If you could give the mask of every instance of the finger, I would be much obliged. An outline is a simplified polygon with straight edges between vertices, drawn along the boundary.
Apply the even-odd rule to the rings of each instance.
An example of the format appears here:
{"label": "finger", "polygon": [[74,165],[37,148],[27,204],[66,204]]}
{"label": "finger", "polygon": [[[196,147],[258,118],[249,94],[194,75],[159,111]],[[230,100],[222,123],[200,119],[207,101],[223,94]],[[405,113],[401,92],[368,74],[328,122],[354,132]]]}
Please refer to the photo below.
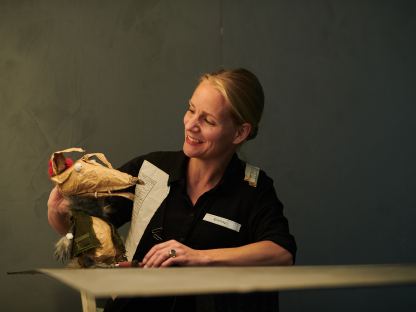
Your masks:
{"label": "finger", "polygon": [[151,267],[155,268],[160,267],[163,262],[165,262],[168,258],[169,260],[169,255],[164,252],[161,252],[158,256],[153,263]]}
{"label": "finger", "polygon": [[142,262],[145,264],[156,254],[159,250],[164,248],[166,244],[166,242],[165,242],[153,246],[144,257]]}
{"label": "finger", "polygon": [[63,199],[63,195],[62,194],[59,190],[58,186],[55,186],[52,190],[50,194],[50,197],[57,201],[59,201],[59,200]]}
{"label": "finger", "polygon": [[170,250],[168,253],[169,257],[163,262],[161,263],[161,267],[166,267],[176,265],[185,265],[188,263],[189,259],[189,251],[188,253],[189,248],[188,248],[184,245],[180,244],[180,246],[174,249],[175,251],[175,256],[170,256]]}
{"label": "finger", "polygon": [[154,250],[150,252],[149,252],[146,256],[142,261],[143,265],[145,268],[150,267],[153,263],[156,256],[157,258],[156,252],[158,252]]}
{"label": "finger", "polygon": [[56,187],[57,189],[56,185],[51,191],[49,195],[48,201],[48,205],[49,204],[56,201],[57,195]]}
{"label": "finger", "polygon": [[160,266],[163,262],[169,258],[169,255],[165,248],[160,250],[158,250],[148,261],[145,265],[145,268],[151,268],[160,267]]}
{"label": "finger", "polygon": [[142,262],[145,266],[153,256],[156,251],[156,246],[158,245],[154,246],[147,252],[147,254],[143,257]]}
{"label": "finger", "polygon": [[144,257],[143,259],[143,263],[146,264],[154,255],[154,254],[163,249],[169,248],[169,250],[175,248],[175,245],[180,244],[175,240],[171,240],[164,242],[153,246]]}
{"label": "finger", "polygon": [[[165,262],[171,259],[175,259],[180,252],[181,254],[181,247],[171,248],[172,244],[168,244],[167,248],[160,249],[157,253],[158,257],[153,259],[155,259],[155,260],[153,264],[152,263],[153,267],[158,267],[162,266]],[[172,254],[172,250],[174,251],[173,256]]]}
{"label": "finger", "polygon": [[176,256],[178,257],[170,257],[167,259],[162,263],[161,263],[160,267],[169,267],[177,265],[182,265],[185,258],[186,257],[180,257]]}
{"label": "finger", "polygon": [[[145,266],[146,267],[159,267],[163,265],[166,261],[172,258],[176,258],[177,255],[182,254],[183,254],[183,245],[180,244],[175,241],[171,241],[167,244],[164,244],[165,247],[161,248],[157,251],[153,255],[148,261]],[[174,255],[173,257],[171,253],[173,249],[174,251]],[[174,248],[171,246],[175,246],[176,243],[178,247]]]}
{"label": "finger", "polygon": [[63,197],[62,196],[57,189],[57,187],[53,188],[49,196],[47,205],[49,210],[60,214],[65,214],[68,212],[69,208],[69,202]]}
{"label": "finger", "polygon": [[143,261],[144,264],[146,268],[149,267],[156,267],[160,265],[169,255],[166,251],[170,247],[166,247],[167,243],[163,243],[153,247],[145,257]]}

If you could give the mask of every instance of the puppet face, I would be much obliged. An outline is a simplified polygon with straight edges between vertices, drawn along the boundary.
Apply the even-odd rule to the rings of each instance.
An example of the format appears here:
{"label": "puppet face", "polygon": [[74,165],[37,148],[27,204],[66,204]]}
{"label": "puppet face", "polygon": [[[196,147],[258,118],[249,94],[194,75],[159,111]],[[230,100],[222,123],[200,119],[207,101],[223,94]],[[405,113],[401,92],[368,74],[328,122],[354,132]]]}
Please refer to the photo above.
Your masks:
{"label": "puppet face", "polygon": [[[52,181],[57,185],[61,193],[66,196],[70,196],[74,195],[81,196],[92,196],[96,197],[109,196],[122,196],[134,200],[134,194],[120,191],[137,184],[143,184],[138,178],[117,170],[113,168],[103,154],[99,153],[87,154],[83,156],[72,165],[62,153],[77,152],[85,152],[79,148],[72,148],[66,150],[53,153],[51,157],[51,168],[50,172]],[[97,162],[93,157],[97,158],[101,162]]]}

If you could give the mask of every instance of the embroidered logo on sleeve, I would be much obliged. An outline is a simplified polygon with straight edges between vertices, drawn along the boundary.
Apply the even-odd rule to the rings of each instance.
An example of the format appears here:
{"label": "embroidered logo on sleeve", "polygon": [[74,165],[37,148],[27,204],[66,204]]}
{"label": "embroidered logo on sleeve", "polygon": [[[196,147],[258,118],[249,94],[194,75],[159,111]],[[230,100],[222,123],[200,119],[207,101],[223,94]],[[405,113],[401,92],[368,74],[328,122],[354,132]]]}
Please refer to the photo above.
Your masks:
{"label": "embroidered logo on sleeve", "polygon": [[257,186],[257,182],[260,170],[260,168],[253,166],[249,164],[246,164],[245,172],[245,176],[244,180],[248,182],[250,186],[256,187]]}
{"label": "embroidered logo on sleeve", "polygon": [[228,219],[211,214],[207,213],[204,217],[203,220],[208,222],[213,223],[217,225],[222,226],[229,229],[239,232],[241,227],[241,224],[238,223]]}

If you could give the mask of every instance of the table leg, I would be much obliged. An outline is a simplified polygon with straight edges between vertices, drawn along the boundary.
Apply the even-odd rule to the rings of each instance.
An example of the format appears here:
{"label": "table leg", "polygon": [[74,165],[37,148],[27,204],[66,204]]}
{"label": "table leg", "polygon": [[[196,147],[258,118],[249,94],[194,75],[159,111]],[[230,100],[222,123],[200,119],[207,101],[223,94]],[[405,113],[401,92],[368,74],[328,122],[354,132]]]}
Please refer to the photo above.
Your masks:
{"label": "table leg", "polygon": [[82,309],[83,312],[96,312],[96,304],[95,297],[89,293],[85,291],[81,291],[81,295]]}

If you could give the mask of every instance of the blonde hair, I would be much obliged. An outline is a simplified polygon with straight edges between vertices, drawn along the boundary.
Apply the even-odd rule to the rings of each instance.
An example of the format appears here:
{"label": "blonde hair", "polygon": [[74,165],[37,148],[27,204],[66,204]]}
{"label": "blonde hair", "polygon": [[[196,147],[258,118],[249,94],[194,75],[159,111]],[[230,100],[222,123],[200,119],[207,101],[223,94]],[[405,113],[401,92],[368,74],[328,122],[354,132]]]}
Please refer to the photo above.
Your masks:
{"label": "blonde hair", "polygon": [[264,106],[264,96],[263,89],[257,77],[251,72],[240,67],[239,69],[223,70],[211,73],[207,73],[201,76],[200,82],[207,81],[211,83],[224,97],[227,102],[230,103],[232,110],[232,115],[237,124],[249,123],[252,127],[251,131],[246,140],[254,139],[256,137]]}

